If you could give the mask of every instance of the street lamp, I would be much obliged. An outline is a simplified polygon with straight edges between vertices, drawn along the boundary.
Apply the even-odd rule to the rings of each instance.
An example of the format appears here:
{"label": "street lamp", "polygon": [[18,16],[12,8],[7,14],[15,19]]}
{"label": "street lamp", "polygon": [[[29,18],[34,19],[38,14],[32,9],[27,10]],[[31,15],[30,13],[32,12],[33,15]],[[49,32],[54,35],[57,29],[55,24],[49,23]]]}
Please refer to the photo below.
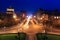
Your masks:
{"label": "street lamp", "polygon": [[56,16],[53,17],[56,19]]}
{"label": "street lamp", "polygon": [[57,15],[57,20],[59,18]]}
{"label": "street lamp", "polygon": [[28,16],[27,15],[27,17],[28,17]]}
{"label": "street lamp", "polygon": [[44,18],[39,18],[42,20]]}
{"label": "street lamp", "polygon": [[13,18],[16,19],[18,17],[15,15],[13,15]]}
{"label": "street lamp", "polygon": [[16,21],[20,20],[18,19],[16,14],[13,14],[13,19]]}
{"label": "street lamp", "polygon": [[47,25],[46,25],[48,22],[48,20],[44,20],[46,21],[43,21],[44,29],[44,33],[45,33],[43,37],[43,40],[47,40],[47,35],[46,37],[47,31]]}
{"label": "street lamp", "polygon": [[36,18],[36,16],[33,17]]}

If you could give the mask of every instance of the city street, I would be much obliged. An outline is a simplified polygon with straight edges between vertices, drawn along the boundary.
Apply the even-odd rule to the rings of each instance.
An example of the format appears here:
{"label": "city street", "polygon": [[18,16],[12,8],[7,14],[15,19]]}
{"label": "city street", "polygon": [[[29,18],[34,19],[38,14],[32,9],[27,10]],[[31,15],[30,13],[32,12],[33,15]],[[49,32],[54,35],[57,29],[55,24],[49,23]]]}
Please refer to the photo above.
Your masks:
{"label": "city street", "polygon": [[[7,28],[5,27],[1,29],[0,30],[0,34],[5,33],[14,33],[23,32],[27,34],[27,39],[30,40],[36,40],[36,38],[35,34],[38,33],[45,33],[44,27],[42,23],[38,23],[38,22],[35,18],[27,17],[29,18],[25,18],[22,22],[17,25],[10,27]],[[54,31],[58,29],[54,29],[54,27],[52,31],[47,31],[47,33],[54,34],[54,32],[56,35],[58,33],[58,35],[60,32],[60,30],[57,31],[59,32],[56,31]],[[50,28],[47,29],[52,30]],[[55,32],[57,32],[57,33],[55,33]]]}
{"label": "city street", "polygon": [[2,30],[0,30],[0,31],[4,32],[5,31],[7,33],[14,33],[21,32],[30,33],[34,32],[32,33],[42,32],[43,28],[43,24],[38,24],[38,23],[35,19],[31,18],[33,19],[27,18],[24,20],[22,21],[24,22],[17,24],[19,25],[17,25],[10,27],[6,28],[2,28]]}
{"label": "city street", "polygon": [[32,40],[36,39],[35,36],[36,33],[44,31],[43,30],[43,24],[38,24],[38,22],[33,18],[29,17],[25,19],[24,19],[22,23],[20,23],[17,25],[13,26],[10,28],[11,27],[7,28],[4,28],[0,30],[0,33],[14,33],[23,32],[27,33],[28,36],[27,36],[29,40]]}
{"label": "city street", "polygon": [[0,35],[0,40],[26,40],[24,39],[29,40],[60,40],[60,36],[59,38],[60,32],[60,0],[0,0],[0,33],[1,37]]}

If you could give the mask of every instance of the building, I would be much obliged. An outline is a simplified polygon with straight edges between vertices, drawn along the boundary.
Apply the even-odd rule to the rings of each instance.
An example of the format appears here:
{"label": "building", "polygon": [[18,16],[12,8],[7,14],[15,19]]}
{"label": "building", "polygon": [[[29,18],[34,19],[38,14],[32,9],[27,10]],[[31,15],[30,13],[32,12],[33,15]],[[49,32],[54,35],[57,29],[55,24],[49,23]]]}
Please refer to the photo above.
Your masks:
{"label": "building", "polygon": [[14,13],[14,9],[12,7],[8,7],[10,8],[7,8],[7,12],[5,13],[9,14],[13,14]]}

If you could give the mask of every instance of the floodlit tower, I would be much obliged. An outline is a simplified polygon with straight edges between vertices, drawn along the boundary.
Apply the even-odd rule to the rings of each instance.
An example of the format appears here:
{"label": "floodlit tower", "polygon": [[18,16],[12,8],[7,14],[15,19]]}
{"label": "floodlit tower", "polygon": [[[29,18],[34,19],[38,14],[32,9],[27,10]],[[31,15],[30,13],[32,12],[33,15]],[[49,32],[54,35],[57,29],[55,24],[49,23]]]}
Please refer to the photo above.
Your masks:
{"label": "floodlit tower", "polygon": [[12,7],[8,7],[10,8],[7,8],[7,14],[13,14],[14,13],[14,9]]}

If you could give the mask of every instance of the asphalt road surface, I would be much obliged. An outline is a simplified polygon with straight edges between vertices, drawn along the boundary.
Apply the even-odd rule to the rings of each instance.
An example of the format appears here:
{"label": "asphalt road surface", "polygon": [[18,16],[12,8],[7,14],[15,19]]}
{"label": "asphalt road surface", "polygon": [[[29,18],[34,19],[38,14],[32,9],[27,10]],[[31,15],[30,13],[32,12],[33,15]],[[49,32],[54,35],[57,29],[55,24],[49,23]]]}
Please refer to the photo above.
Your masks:
{"label": "asphalt road surface", "polygon": [[[31,18],[31,17],[26,18],[22,22],[17,25],[15,25],[11,27],[6,28],[5,26],[4,28],[0,29],[0,34],[2,34],[2,33],[18,33],[18,32],[25,32],[28,35],[28,40],[36,40],[36,37],[35,36],[36,33],[44,33],[46,31],[44,30],[44,25],[42,23],[38,23],[38,21],[35,18]],[[58,34],[60,34],[60,30],[56,29],[53,28],[53,30],[46,33],[53,33],[53,34],[56,33],[57,34],[56,32],[58,31]],[[50,28],[47,28],[51,30]],[[57,31],[56,30],[57,30]],[[55,32],[54,32],[55,31]]]}

